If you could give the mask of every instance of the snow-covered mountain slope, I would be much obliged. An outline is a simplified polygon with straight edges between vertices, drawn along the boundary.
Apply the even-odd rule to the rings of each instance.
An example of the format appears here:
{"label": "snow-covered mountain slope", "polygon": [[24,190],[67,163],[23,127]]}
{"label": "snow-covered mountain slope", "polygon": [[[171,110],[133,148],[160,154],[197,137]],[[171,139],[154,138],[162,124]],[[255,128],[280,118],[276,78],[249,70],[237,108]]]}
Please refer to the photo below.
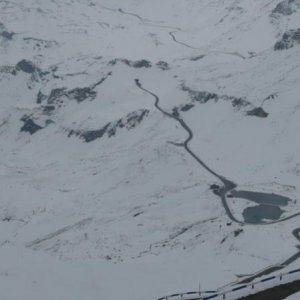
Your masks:
{"label": "snow-covered mountain slope", "polygon": [[[298,140],[300,103],[300,1],[240,0],[192,0],[188,1],[104,0],[85,1],[5,0],[0,2],[0,266],[0,290],[5,299],[114,299],[147,300],[180,291],[197,290],[199,281],[203,289],[213,289],[236,280],[239,274],[253,274],[263,269],[284,262],[297,252],[297,233],[291,233],[300,225],[296,214],[300,212],[300,144]],[[286,203],[268,205],[233,195],[241,190],[280,195],[289,199]],[[221,187],[225,179],[236,184],[224,191]],[[188,133],[187,128],[193,133],[186,145]],[[290,269],[300,262],[291,260]]]}

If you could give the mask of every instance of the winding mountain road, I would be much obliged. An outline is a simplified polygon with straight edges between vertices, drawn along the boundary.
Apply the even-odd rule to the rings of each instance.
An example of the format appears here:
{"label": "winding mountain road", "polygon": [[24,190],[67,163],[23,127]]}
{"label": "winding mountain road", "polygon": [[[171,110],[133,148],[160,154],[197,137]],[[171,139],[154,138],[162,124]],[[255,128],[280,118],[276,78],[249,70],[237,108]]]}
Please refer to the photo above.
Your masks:
{"label": "winding mountain road", "polygon": [[178,31],[172,31],[168,33],[172,38],[172,40],[176,43],[188,48],[196,50],[200,50],[205,52],[209,52],[209,54],[223,54],[228,55],[235,56],[244,60],[248,58],[246,57],[241,54],[237,52],[219,51],[213,50],[209,50],[201,48],[195,47],[186,43],[179,41],[175,35],[175,33]]}
{"label": "winding mountain road", "polygon": [[[227,202],[226,196],[229,192],[237,187],[237,184],[223,176],[214,171],[193,152],[189,145],[192,140],[194,136],[192,130],[182,118],[178,115],[172,114],[161,108],[160,104],[159,106],[160,98],[156,94],[149,90],[143,87],[143,86],[139,79],[135,79],[135,83],[138,88],[151,96],[155,99],[154,106],[158,110],[164,115],[169,118],[179,123],[183,129],[187,132],[187,137],[182,143],[177,143],[169,142],[175,146],[183,147],[187,153],[197,161],[203,168],[222,182],[223,186],[214,191],[215,194],[220,198],[227,215],[233,222],[243,225],[268,225],[286,221],[287,220],[294,218],[300,215],[300,212],[279,220],[277,220],[270,222],[261,221],[255,224],[244,221],[238,220],[233,214]],[[237,283],[247,283],[253,281],[254,279],[263,275],[266,275],[278,270],[282,269],[296,260],[300,257],[300,245],[296,247],[298,249],[297,253],[288,258],[283,262],[279,264],[271,266],[245,278]],[[300,228],[295,228],[292,233],[295,238],[300,242]]]}

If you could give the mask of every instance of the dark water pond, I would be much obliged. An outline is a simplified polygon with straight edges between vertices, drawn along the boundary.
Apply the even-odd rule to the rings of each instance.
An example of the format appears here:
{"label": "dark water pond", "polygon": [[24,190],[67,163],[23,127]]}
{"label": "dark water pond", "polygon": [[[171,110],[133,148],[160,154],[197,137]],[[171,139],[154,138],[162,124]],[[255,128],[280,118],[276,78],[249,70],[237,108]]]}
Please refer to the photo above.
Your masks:
{"label": "dark water pond", "polygon": [[287,197],[271,193],[263,193],[259,192],[247,191],[239,190],[241,191],[233,190],[231,193],[232,197],[239,198],[241,198],[249,200],[259,204],[273,205],[280,206],[286,206],[291,199]]}
{"label": "dark water pond", "polygon": [[281,216],[284,211],[278,206],[266,205],[257,205],[259,206],[250,207],[246,208],[243,212],[244,221],[247,223],[256,224],[262,223],[265,219],[272,221],[276,221],[280,219]]}
{"label": "dark water pond", "polygon": [[288,205],[291,200],[290,198],[272,193],[252,192],[254,191],[233,190],[228,197],[246,199],[253,202],[257,203],[258,205],[252,207],[248,207],[243,211],[243,215],[245,223],[249,223],[254,224],[264,223],[264,220],[276,221],[280,219],[281,216],[284,211],[279,207]]}

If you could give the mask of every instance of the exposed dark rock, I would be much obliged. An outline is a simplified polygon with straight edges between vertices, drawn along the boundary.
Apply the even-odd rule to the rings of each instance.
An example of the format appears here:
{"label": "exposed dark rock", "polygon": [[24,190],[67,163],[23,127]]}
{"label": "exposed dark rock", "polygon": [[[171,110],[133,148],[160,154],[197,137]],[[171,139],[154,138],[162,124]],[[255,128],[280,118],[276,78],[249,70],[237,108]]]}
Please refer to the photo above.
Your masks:
{"label": "exposed dark rock", "polygon": [[[92,85],[88,87],[78,88],[76,88],[69,90],[65,87],[60,88],[56,88],[52,90],[47,100],[48,105],[56,104],[54,103],[62,104],[64,99],[65,98],[69,100],[75,100],[79,103],[85,101],[85,100],[89,100],[91,101],[95,99],[97,95],[97,93],[94,89],[105,81],[112,74],[110,71],[108,74],[99,81]],[[39,91],[38,99],[38,103],[40,103],[45,99],[44,95],[40,92]]]}
{"label": "exposed dark rock", "polygon": [[54,111],[55,110],[55,106],[51,105],[45,105],[47,106],[43,106],[43,111],[44,113],[48,113],[48,114]]}
{"label": "exposed dark rock", "polygon": [[184,112],[188,111],[194,107],[194,104],[185,104],[187,105],[183,105],[176,107],[175,106],[172,110],[172,115],[176,117],[179,117],[180,115],[180,111],[183,112]]}
{"label": "exposed dark rock", "polygon": [[220,196],[220,190],[218,189],[214,189],[213,192],[215,195]]}
{"label": "exposed dark rock", "polygon": [[152,65],[149,61],[142,59],[144,60],[141,60],[133,62],[131,66],[133,66],[135,68],[148,68],[152,67]]}
{"label": "exposed dark rock", "polygon": [[[144,59],[135,61],[133,61],[126,59],[116,58],[118,59],[111,60],[108,64],[112,66],[116,65],[119,61],[120,62],[130,67],[137,68],[150,68],[152,67],[152,63],[149,61]],[[169,70],[170,68],[168,63],[164,61],[160,61],[156,63],[156,66],[160,69],[164,71]]]}
{"label": "exposed dark rock", "polygon": [[240,235],[244,230],[242,229],[238,229],[234,231],[234,237],[236,237]]}
{"label": "exposed dark rock", "polygon": [[178,112],[178,107],[174,107],[172,110],[172,115],[175,117],[179,117],[180,115],[179,110]]}
{"label": "exposed dark rock", "polygon": [[47,119],[45,122],[46,127],[47,126],[51,124],[52,124],[56,123],[52,120],[50,119]]}
{"label": "exposed dark rock", "polygon": [[164,61],[158,61],[160,62],[156,63],[156,66],[160,69],[164,71],[169,70],[170,68],[168,63]]}
{"label": "exposed dark rock", "polygon": [[296,12],[300,7],[300,1],[298,0],[285,0],[281,2],[273,9],[272,14],[278,14],[286,16],[290,15]]}
{"label": "exposed dark rock", "polygon": [[181,87],[183,91],[188,92],[189,95],[192,100],[192,101],[196,101],[201,103],[205,103],[209,101],[209,100],[213,100],[217,101],[218,99],[218,95],[214,93],[210,93],[205,91],[196,91],[191,89],[183,84]]}
{"label": "exposed dark rock", "polygon": [[117,120],[119,121],[107,123],[105,126],[98,130],[77,131],[71,130],[68,135],[68,137],[70,137],[74,135],[79,137],[85,140],[86,143],[91,142],[97,139],[102,138],[105,134],[109,137],[111,137],[115,135],[118,129],[125,128],[129,130],[135,127],[140,123],[141,123],[144,118],[149,115],[149,110],[141,110],[131,113],[124,118]]}
{"label": "exposed dark rock", "polygon": [[189,95],[192,100],[203,104],[208,102],[208,101],[212,100],[216,102],[220,100],[229,101],[231,102],[232,106],[237,108],[239,109],[242,107],[248,106],[251,103],[246,100],[247,99],[232,97],[234,96],[221,95],[215,94],[217,93],[212,93],[205,91],[195,91],[183,84],[182,83],[181,88],[181,89],[189,94]]}
{"label": "exposed dark rock", "polygon": [[217,101],[218,99],[218,98],[217,94],[213,93],[205,92],[197,92],[193,93],[190,93],[190,96],[191,94],[193,100],[201,103],[205,103],[209,101],[209,100],[213,100]]}
{"label": "exposed dark rock", "polygon": [[52,90],[48,98],[47,102],[48,104],[61,103],[63,102],[63,97],[65,97],[70,100],[75,100],[79,103],[84,101],[88,99],[90,100],[94,100],[96,98],[97,94],[92,88],[88,87],[83,87],[85,88],[77,88],[70,90],[65,89],[67,88],[57,88]]}
{"label": "exposed dark rock", "polygon": [[210,187],[211,190],[219,190],[220,188],[220,186],[216,184],[212,184]]}
{"label": "exposed dark rock", "polygon": [[103,128],[98,130],[94,130],[83,132],[83,133],[79,135],[86,141],[84,142],[91,142],[97,139],[102,138],[104,134],[105,134],[110,124],[111,123],[107,123]]}
{"label": "exposed dark rock", "polygon": [[258,107],[256,108],[255,108],[249,111],[247,111],[246,115],[251,116],[256,116],[262,118],[266,118],[268,115],[268,113],[264,111],[262,107]]}
{"label": "exposed dark rock", "polygon": [[16,65],[16,70],[18,71],[22,71],[26,73],[32,74],[39,70],[34,64],[34,63],[28,60],[22,59],[24,60],[19,61]]}
{"label": "exposed dark rock", "polygon": [[190,58],[190,61],[197,61],[202,59],[207,55],[198,55],[200,56],[195,56]]}
{"label": "exposed dark rock", "polygon": [[23,121],[24,125],[21,127],[20,132],[27,132],[31,134],[32,135],[38,131],[44,128],[38,125],[30,118],[26,116],[25,116],[21,118],[21,121]]}
{"label": "exposed dark rock", "polygon": [[102,84],[108,77],[112,75],[112,72],[108,72],[106,76],[100,79],[99,81],[89,87],[92,89],[92,90],[96,88],[98,86]]}
{"label": "exposed dark rock", "polygon": [[79,103],[85,101],[86,99],[93,100],[96,98],[97,95],[98,94],[89,87],[85,87],[83,88],[76,88],[67,92],[67,97],[72,100],[76,100]]}
{"label": "exposed dark rock", "polygon": [[193,108],[195,106],[192,104],[185,104],[187,105],[183,105],[180,110],[184,112],[185,112]]}
{"label": "exposed dark rock", "polygon": [[39,50],[42,48],[43,48],[47,49],[52,47],[60,45],[57,42],[53,40],[44,40],[32,37],[24,37],[23,40],[24,41],[27,43],[29,43],[33,44],[33,48]]}
{"label": "exposed dark rock", "polygon": [[233,107],[240,109],[240,108],[248,106],[250,103],[246,100],[242,98],[239,98],[231,96],[223,95],[219,95],[215,93],[211,93],[206,91],[197,91],[192,89],[188,87],[184,84],[182,84],[181,87],[182,90],[188,93],[192,101],[198,102],[202,104],[206,103],[211,100],[215,101],[216,102],[220,100],[229,101],[230,101]]}
{"label": "exposed dark rock", "polygon": [[115,60],[111,60],[108,64],[110,65],[114,65],[119,62],[121,62],[127,65],[128,66],[135,68],[148,68],[152,67],[152,63],[144,59],[136,61],[131,61],[127,59],[113,59]]}
{"label": "exposed dark rock", "polygon": [[148,116],[149,112],[149,110],[140,110],[129,114],[125,119],[121,119],[119,120],[120,124],[125,126],[129,129],[134,128],[137,124],[141,123],[141,122],[144,118],[144,117]]}
{"label": "exposed dark rock", "polygon": [[114,59],[110,61],[109,60],[108,65],[113,66],[117,64],[119,62],[123,60],[120,59]]}
{"label": "exposed dark rock", "polygon": [[58,70],[58,66],[54,65],[55,66],[51,66],[49,69],[49,73],[51,73],[54,79],[57,79],[62,78],[56,74],[57,70]]}
{"label": "exposed dark rock", "polygon": [[137,212],[139,213],[135,213],[133,216],[133,217],[137,217],[141,215],[142,214],[144,213],[142,212]]}
{"label": "exposed dark rock", "polygon": [[13,75],[15,76],[17,74],[16,69],[14,66],[0,66],[0,73],[4,73]]}
{"label": "exposed dark rock", "polygon": [[[41,71],[40,69],[39,74],[39,76],[42,78],[47,76],[47,75],[51,74],[50,71]],[[55,75],[53,75],[53,78],[58,78],[60,77],[55,77]]]}
{"label": "exposed dark rock", "polygon": [[2,31],[1,33],[0,31],[0,36],[1,36],[9,40],[13,40],[12,39],[15,34],[14,32]]}
{"label": "exposed dark rock", "polygon": [[293,30],[289,30],[283,34],[282,39],[277,42],[274,47],[274,50],[285,50],[291,48],[295,46],[300,45],[300,28]]}
{"label": "exposed dark rock", "polygon": [[250,104],[248,101],[242,98],[229,97],[229,100],[231,100],[232,106],[235,107],[239,108],[240,109],[242,107],[244,107]]}
{"label": "exposed dark rock", "polygon": [[226,241],[227,237],[225,237],[221,240],[220,244],[222,244]]}
{"label": "exposed dark rock", "polygon": [[269,96],[265,98],[265,101],[272,100],[273,100],[278,97],[278,94],[270,94]]}
{"label": "exposed dark rock", "polygon": [[37,104],[40,104],[49,97],[45,96],[47,95],[44,95],[40,90],[37,96]]}
{"label": "exposed dark rock", "polygon": [[220,191],[221,187],[220,186],[216,184],[212,184],[210,187],[210,188],[213,192],[215,195],[219,196],[220,195]]}
{"label": "exposed dark rock", "polygon": [[48,98],[47,103],[50,104],[58,103],[62,103],[62,102],[61,98],[66,95],[67,88],[56,88],[52,90]]}

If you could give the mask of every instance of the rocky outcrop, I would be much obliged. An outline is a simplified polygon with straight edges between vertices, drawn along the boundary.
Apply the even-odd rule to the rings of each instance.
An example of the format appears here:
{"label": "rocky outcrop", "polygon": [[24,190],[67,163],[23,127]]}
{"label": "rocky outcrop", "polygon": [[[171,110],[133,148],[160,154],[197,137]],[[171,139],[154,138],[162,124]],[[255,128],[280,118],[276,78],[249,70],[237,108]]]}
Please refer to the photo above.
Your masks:
{"label": "rocky outcrop", "polygon": [[218,95],[218,94],[205,91],[200,91],[194,90],[188,87],[184,84],[181,84],[181,89],[189,94],[189,96],[193,102],[197,102],[203,104],[207,103],[209,101],[213,101],[217,102],[220,100],[228,101],[231,102],[232,106],[237,108],[240,109],[241,107],[245,107],[251,104],[244,98],[233,97],[235,96],[222,95]]}
{"label": "rocky outcrop", "polygon": [[298,10],[300,9],[300,0],[285,0],[281,2],[273,9],[272,14],[273,15],[282,15],[286,16],[290,15],[294,13]]}
{"label": "rocky outcrop", "polygon": [[28,60],[23,59],[17,63],[15,67],[17,71],[22,71],[29,74],[32,74],[36,72],[40,71],[38,67],[32,62]]}
{"label": "rocky outcrop", "polygon": [[27,132],[31,134],[32,135],[36,133],[38,131],[44,128],[40,126],[34,122],[34,120],[27,116],[25,116],[21,118],[21,121],[25,124],[21,127],[20,132]]}
{"label": "rocky outcrop", "polygon": [[[66,88],[57,88],[52,90],[48,98],[47,99],[47,104],[51,105],[54,104],[61,104],[65,101],[63,99],[74,100],[78,103],[82,102],[86,100],[90,100],[91,101],[95,99],[97,95],[97,92],[95,91],[90,87],[85,87],[81,88],[77,88],[69,90]],[[38,96],[38,100],[37,101],[41,102],[42,97],[40,93]]]}
{"label": "rocky outcrop", "polygon": [[172,115],[176,117],[179,117],[180,116],[180,112],[186,112],[193,108],[194,106],[194,104],[184,104],[186,105],[181,105],[177,107],[174,107],[172,110]]}
{"label": "rocky outcrop", "polygon": [[258,107],[256,108],[255,108],[251,110],[247,111],[246,115],[250,116],[254,116],[262,118],[266,118],[269,114],[267,112],[266,113],[262,107]]}
{"label": "rocky outcrop", "polygon": [[42,49],[47,49],[60,46],[59,45],[58,42],[53,40],[45,40],[32,37],[24,37],[23,39],[24,43],[31,46],[34,50],[38,50],[39,51]]}
{"label": "rocky outcrop", "polygon": [[148,62],[150,61],[144,59],[135,61],[133,61],[126,59],[122,59],[116,58],[118,59],[111,60],[108,64],[112,66],[116,65],[119,61],[120,62],[130,67],[137,68],[151,68],[152,66],[151,62]]}
{"label": "rocky outcrop", "polygon": [[73,89],[69,89],[65,87],[57,88],[52,89],[48,97],[47,95],[39,91],[36,102],[39,104],[46,102],[49,106],[57,105],[59,108],[63,104],[65,100],[75,101],[78,103],[80,103],[87,100],[92,101],[97,97],[97,93],[95,90],[95,88],[103,83],[112,73],[109,73],[99,81],[89,86],[85,87],[78,87]]}
{"label": "rocky outcrop", "polygon": [[275,44],[274,49],[275,50],[286,50],[295,46],[296,46],[300,45],[300,28],[293,30],[289,30],[284,33],[281,39]]}
{"label": "rocky outcrop", "polygon": [[189,96],[193,102],[194,101],[204,104],[211,100],[217,101],[218,100],[218,96],[217,94],[204,91],[201,91],[193,90],[185,85],[183,85],[185,84],[181,85],[181,89],[189,94]]}
{"label": "rocky outcrop", "polygon": [[[86,100],[91,101],[97,97],[96,87],[103,83],[112,73],[108,73],[105,77],[87,87],[78,87],[70,89],[63,87],[55,88],[51,90],[50,94],[47,95],[41,91],[39,91],[36,98],[36,103],[40,105],[35,108],[33,112],[22,117],[21,121],[25,124],[21,127],[20,132],[27,132],[32,135],[38,131],[45,128],[50,124],[54,123],[56,119],[55,115],[61,107],[66,107],[68,101],[76,101],[78,104]],[[38,81],[43,81],[44,74],[50,74],[50,72],[42,72],[33,62],[26,60],[22,60],[13,67],[14,72],[23,72],[29,74],[31,77],[30,81],[34,80],[38,78]],[[3,72],[10,73],[9,70],[4,69]],[[42,126],[37,124],[44,124]]]}
{"label": "rocky outcrop", "polygon": [[199,56],[194,56],[189,59],[191,61],[197,61],[202,59],[207,55],[197,55]]}
{"label": "rocky outcrop", "polygon": [[69,137],[74,136],[78,136],[83,139],[86,143],[92,142],[103,137],[105,134],[109,137],[111,137],[115,135],[119,129],[125,128],[128,130],[130,130],[134,128],[139,124],[141,123],[144,118],[148,116],[149,112],[149,110],[143,109],[136,111],[129,114],[125,117],[114,122],[107,123],[106,125],[99,129],[95,130],[79,130],[81,131],[70,130],[68,135]]}
{"label": "rocky outcrop", "polygon": [[160,69],[164,71],[166,71],[170,69],[169,64],[167,62],[163,61],[158,61],[160,62],[156,63],[156,66]]}
{"label": "rocky outcrop", "polygon": [[[139,69],[142,68],[151,68],[153,65],[151,62],[145,59],[139,60],[134,61],[122,58],[117,58],[108,62],[108,65],[113,66],[117,64],[118,63],[122,63],[130,67]],[[166,71],[170,69],[170,67],[168,63],[164,61],[158,61],[155,65],[158,68],[164,71]]]}
{"label": "rocky outcrop", "polygon": [[[253,107],[253,105],[244,98],[225,95],[218,95],[218,94],[205,91],[199,91],[193,90],[182,83],[181,88],[182,90],[188,93],[193,103],[191,103],[173,108],[172,113],[177,118],[180,114],[180,112],[184,112],[189,110],[193,108],[195,103],[199,103],[204,104],[208,102],[208,101],[212,101],[217,102],[221,100],[231,102],[231,105],[239,110],[245,107]],[[261,107],[255,107],[250,110],[246,111],[246,116],[254,116],[262,118],[266,118],[269,114]],[[266,100],[276,97],[274,95],[270,95]]]}
{"label": "rocky outcrop", "polygon": [[12,40],[14,35],[15,35],[15,32],[10,32],[2,22],[0,22],[0,37],[2,37],[4,39],[8,40]]}
{"label": "rocky outcrop", "polygon": [[16,34],[14,32],[10,32],[5,30],[4,31],[0,31],[0,37],[2,37],[8,40],[12,40],[14,35]]}

